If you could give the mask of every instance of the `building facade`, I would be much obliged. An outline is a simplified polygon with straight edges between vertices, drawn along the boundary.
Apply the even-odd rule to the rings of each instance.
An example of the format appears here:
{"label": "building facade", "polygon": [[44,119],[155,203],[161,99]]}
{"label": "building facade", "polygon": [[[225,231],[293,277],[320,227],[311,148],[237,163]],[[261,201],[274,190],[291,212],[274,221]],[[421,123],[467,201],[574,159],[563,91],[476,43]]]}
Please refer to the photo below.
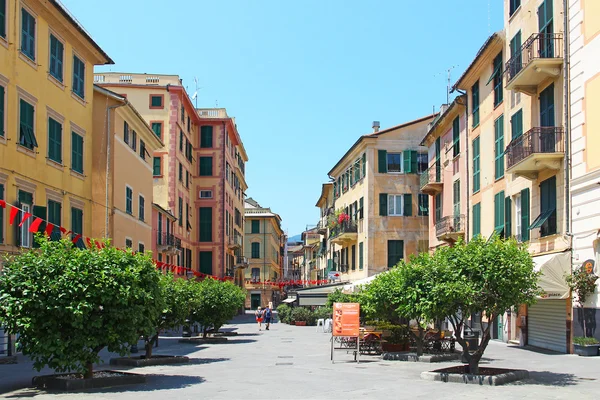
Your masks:
{"label": "building facade", "polygon": [[[171,233],[180,245],[176,255],[172,256],[171,263],[198,271],[202,269],[198,254],[194,251],[199,227],[196,221],[194,205],[195,191],[193,181],[198,164],[195,160],[194,150],[197,146],[199,138],[199,118],[178,76],[174,75],[156,75],[125,73],[101,73],[94,76],[95,84],[119,94],[132,104],[164,145],[152,154],[153,186],[154,202],[178,217],[174,229]],[[137,139],[131,134],[127,139],[123,136],[125,143],[130,145]]]}
{"label": "building facade", "polygon": [[319,236],[320,242],[316,257],[315,269],[316,271],[316,280],[336,280],[336,274],[333,270],[333,255],[331,246],[328,246],[328,222],[329,216],[334,214],[334,186],[332,182],[322,184],[321,194],[315,206],[319,209],[319,220],[316,227],[316,231]]}
{"label": "building facade", "polygon": [[284,234],[281,228],[281,218],[269,208],[263,207],[251,198],[247,198],[245,202],[244,213],[245,217],[244,254],[248,261],[248,267],[245,272],[245,286],[247,291],[246,308],[255,309],[259,306],[265,307],[271,301],[276,305],[281,301],[282,286],[277,285],[282,278],[284,241]]}
{"label": "building facade", "polygon": [[436,115],[430,115],[407,123],[379,131],[379,123],[374,123],[374,132],[360,137],[355,143],[328,173],[334,182],[334,211],[328,218],[328,242],[333,260],[332,266],[334,271],[339,272],[341,281],[356,281],[386,271],[411,255],[428,249],[428,233],[426,196],[419,196],[420,182],[419,173],[426,169],[426,149],[419,144],[427,132],[427,126]]}
{"label": "building facade", "polygon": [[104,237],[111,238],[114,246],[123,248],[128,247],[141,252],[154,248],[152,227],[153,177],[152,165],[154,152],[163,148],[164,144],[150,128],[143,118],[126,98],[98,86],[94,86],[94,122],[92,139],[94,151],[92,158],[92,236],[96,238]]}
{"label": "building facade", "polygon": [[175,224],[177,220],[176,216],[156,203],[152,203],[152,249],[153,255],[156,260],[170,265],[174,257],[176,257],[181,246],[180,239],[176,238],[174,234]]}
{"label": "building facade", "polygon": [[[19,221],[28,213],[43,219],[56,226],[54,237],[59,237],[58,227],[63,227],[77,235],[92,236],[93,72],[94,65],[112,64],[113,62],[76,21],[57,1],[28,0],[1,2],[4,9],[0,17],[0,120],[0,199],[23,210],[14,218]],[[33,247],[32,218],[27,219],[19,228],[19,222],[10,227],[7,208],[0,208],[0,252],[14,253],[20,248]],[[36,231],[43,232],[45,224],[41,224]]]}
{"label": "building facade", "polygon": [[[596,108],[600,103],[600,17],[600,3],[592,0],[571,0],[568,12],[571,37],[569,41],[568,62],[570,66],[570,104],[571,159],[572,173],[571,187],[573,250],[573,270],[584,267],[588,272],[598,275],[600,258],[600,213],[600,152],[600,115],[595,113]],[[573,336],[586,336],[600,338],[600,332],[594,328],[599,319],[600,298],[596,292],[585,304],[585,308],[581,309],[574,298],[573,307]]]}

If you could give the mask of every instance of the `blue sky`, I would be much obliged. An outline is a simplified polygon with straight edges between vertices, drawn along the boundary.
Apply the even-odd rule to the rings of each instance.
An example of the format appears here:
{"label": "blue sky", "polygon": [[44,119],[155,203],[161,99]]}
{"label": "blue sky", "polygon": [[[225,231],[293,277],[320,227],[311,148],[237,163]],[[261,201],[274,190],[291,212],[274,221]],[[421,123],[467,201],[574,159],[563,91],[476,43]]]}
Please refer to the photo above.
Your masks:
{"label": "blue sky", "polygon": [[281,215],[284,229],[292,236],[317,223],[318,211],[315,205],[328,172],[360,135],[370,132],[372,121],[379,120],[384,128],[429,114],[446,100],[447,69],[452,67],[452,83],[464,71],[491,32],[503,29],[503,0],[476,0],[361,0],[215,0],[61,0],[114,60],[116,65],[98,70],[175,74],[180,75],[191,96],[194,91],[194,76],[200,83],[198,107],[225,107],[236,122],[250,160],[247,165],[248,195]]}

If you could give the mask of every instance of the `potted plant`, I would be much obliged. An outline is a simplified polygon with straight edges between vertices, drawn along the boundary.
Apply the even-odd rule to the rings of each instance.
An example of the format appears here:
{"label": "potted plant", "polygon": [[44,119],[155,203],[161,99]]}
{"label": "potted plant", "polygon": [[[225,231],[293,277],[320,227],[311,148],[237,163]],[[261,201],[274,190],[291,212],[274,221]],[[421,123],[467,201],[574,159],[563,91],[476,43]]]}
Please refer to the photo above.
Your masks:
{"label": "potted plant", "polygon": [[302,307],[296,307],[292,312],[291,318],[295,321],[295,326],[302,326],[311,325],[311,321],[314,319],[313,314],[310,310]]}
{"label": "potted plant", "polygon": [[580,356],[598,356],[599,352],[600,342],[596,339],[592,337],[573,337],[574,348],[574,352]]}
{"label": "potted plant", "polygon": [[387,323],[381,323],[376,327],[382,331],[382,338],[384,339],[382,343],[382,350],[386,352],[400,352],[409,350],[409,335],[407,325],[395,325]]}

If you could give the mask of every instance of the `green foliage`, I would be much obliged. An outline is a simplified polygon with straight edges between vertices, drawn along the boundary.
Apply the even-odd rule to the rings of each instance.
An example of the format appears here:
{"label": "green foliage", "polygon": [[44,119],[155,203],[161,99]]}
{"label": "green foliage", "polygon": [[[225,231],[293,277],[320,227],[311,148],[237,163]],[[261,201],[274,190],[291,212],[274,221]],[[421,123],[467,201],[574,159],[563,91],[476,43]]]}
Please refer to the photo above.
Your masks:
{"label": "green foliage", "polygon": [[332,317],[332,310],[326,307],[317,307],[313,312],[315,320],[322,319],[327,319]]}
{"label": "green foliage", "polygon": [[212,327],[216,332],[224,324],[236,315],[238,310],[244,305],[245,299],[245,293],[241,288],[228,281],[222,282],[209,278],[196,284],[194,307],[192,310],[190,321],[200,323],[204,329],[204,336],[206,336],[208,329]]}
{"label": "green foliage", "polygon": [[292,311],[291,316],[291,320],[294,321],[303,321],[307,323],[307,325],[313,325],[315,321],[314,316],[314,315],[311,310],[308,309],[303,307],[295,307]]}
{"label": "green foliage", "polygon": [[280,322],[289,323],[289,319],[292,310],[291,307],[284,303],[281,303],[276,309],[276,310],[278,314],[278,318]]}
{"label": "green foliage", "polygon": [[130,250],[122,251],[108,245],[102,249],[76,249],[70,240],[52,241],[39,237],[39,249],[27,251],[8,259],[0,279],[0,321],[10,332],[19,335],[19,346],[34,362],[34,368],[39,371],[46,365],[58,372],[75,371],[85,373],[88,377],[92,372],[92,364],[99,361],[98,352],[105,347],[110,351],[125,355],[131,343],[136,343],[140,334],[149,335],[156,329],[156,322],[163,306],[161,295],[160,276],[148,254],[134,253]]}
{"label": "green foliage", "polygon": [[360,302],[359,296],[355,295],[347,294],[343,293],[340,289],[335,289],[334,291],[328,294],[326,305],[329,309],[332,309],[334,303],[353,303]]}
{"label": "green foliage", "polygon": [[588,274],[584,269],[580,268],[571,275],[567,275],[566,278],[567,283],[573,292],[574,291],[577,295],[577,301],[579,305],[583,308],[584,304],[588,297],[594,294],[596,286],[597,276],[593,274]]}
{"label": "green foliage", "polygon": [[410,332],[408,326],[403,324],[399,325],[392,324],[387,322],[377,322],[375,325],[377,329],[384,332],[387,331],[389,332],[389,336],[385,335],[384,339],[391,344],[407,344],[409,341]]}
{"label": "green foliage", "polygon": [[584,346],[589,345],[595,345],[600,343],[598,340],[592,337],[574,337],[573,339],[573,343],[575,344]]}

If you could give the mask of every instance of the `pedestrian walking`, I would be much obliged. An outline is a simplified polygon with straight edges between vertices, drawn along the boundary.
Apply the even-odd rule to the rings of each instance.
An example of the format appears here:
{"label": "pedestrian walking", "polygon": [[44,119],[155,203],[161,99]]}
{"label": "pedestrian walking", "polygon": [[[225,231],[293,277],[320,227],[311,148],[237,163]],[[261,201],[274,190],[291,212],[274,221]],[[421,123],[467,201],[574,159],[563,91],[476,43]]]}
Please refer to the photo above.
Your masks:
{"label": "pedestrian walking", "polygon": [[263,314],[264,314],[263,311],[259,305],[255,313],[256,320],[258,324],[259,328],[259,331],[262,330]]}
{"label": "pedestrian walking", "polygon": [[269,305],[267,305],[264,312],[264,321],[266,326],[266,330],[269,330],[270,324],[271,323],[272,311]]}

